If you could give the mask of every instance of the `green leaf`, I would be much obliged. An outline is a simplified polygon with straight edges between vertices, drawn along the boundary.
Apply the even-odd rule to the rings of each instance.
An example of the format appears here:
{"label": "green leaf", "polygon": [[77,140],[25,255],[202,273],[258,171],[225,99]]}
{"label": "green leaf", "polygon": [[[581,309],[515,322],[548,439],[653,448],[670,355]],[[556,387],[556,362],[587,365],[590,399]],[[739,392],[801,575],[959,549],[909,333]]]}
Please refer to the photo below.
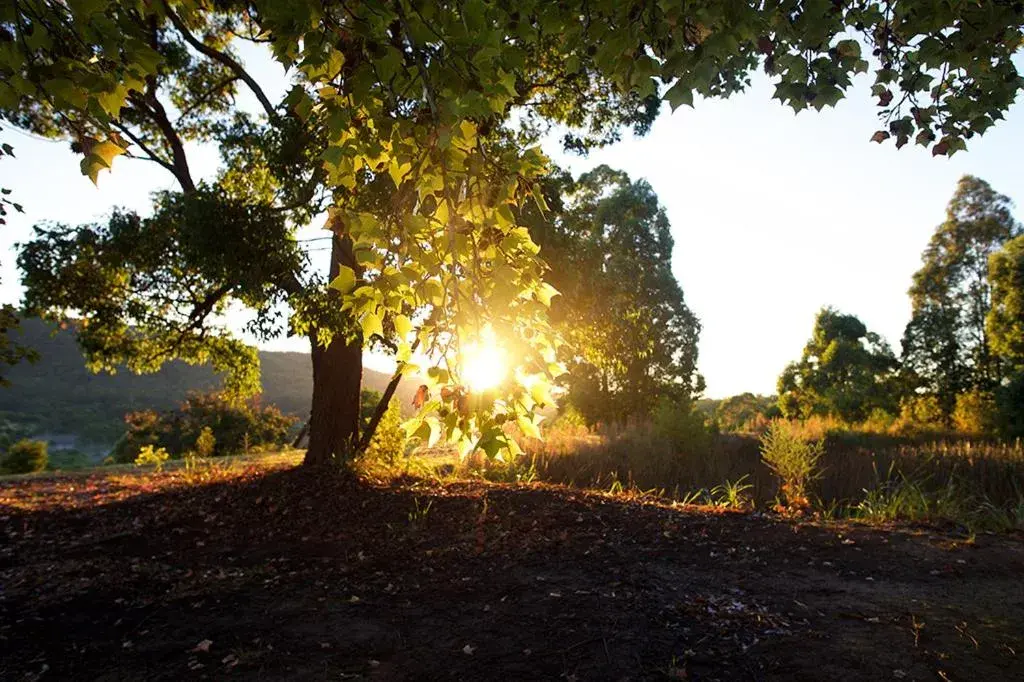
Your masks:
{"label": "green leaf", "polygon": [[420,419],[415,425],[416,429],[409,434],[409,438],[416,438],[424,442],[428,442],[432,436],[432,432],[431,425],[424,419]]}
{"label": "green leaf", "polygon": [[112,167],[113,159],[120,155],[125,154],[125,150],[111,141],[107,140],[93,146],[90,153],[98,158],[104,165],[108,169]]}
{"label": "green leaf", "polygon": [[848,58],[860,58],[861,52],[861,47],[858,41],[850,39],[839,41],[836,46],[836,50],[841,57]]}
{"label": "green leaf", "polygon": [[443,433],[441,426],[437,418],[432,416],[424,418],[424,423],[429,430],[427,437],[427,448],[433,448],[438,443]]}
{"label": "green leaf", "polygon": [[669,102],[671,109],[674,111],[683,105],[693,107],[693,89],[686,83],[680,79],[665,93],[664,99]]}
{"label": "green leaf", "polygon": [[479,449],[484,451],[489,459],[494,459],[503,447],[503,443],[499,438],[501,431],[496,428],[492,427],[487,429],[483,432],[478,440],[474,449]]}
{"label": "green leaf", "polygon": [[321,159],[325,161],[329,165],[336,168],[339,167],[345,157],[345,152],[343,148],[338,146],[328,146],[321,155]]}
{"label": "green leaf", "polygon": [[546,380],[537,380],[530,388],[530,395],[537,404],[542,405],[553,405],[553,400],[550,394],[550,386]]}

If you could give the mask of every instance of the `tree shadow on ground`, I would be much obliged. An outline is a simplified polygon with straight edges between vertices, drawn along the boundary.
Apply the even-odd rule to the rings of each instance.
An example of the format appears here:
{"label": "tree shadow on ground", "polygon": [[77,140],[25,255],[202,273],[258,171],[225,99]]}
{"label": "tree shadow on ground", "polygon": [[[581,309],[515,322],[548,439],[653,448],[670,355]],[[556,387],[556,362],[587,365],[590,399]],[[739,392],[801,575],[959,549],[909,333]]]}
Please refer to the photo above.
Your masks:
{"label": "tree shadow on ground", "polygon": [[1019,582],[1024,556],[1019,540],[985,536],[971,546],[937,534],[783,522],[763,517],[674,508],[549,486],[514,487],[480,483],[373,486],[340,474],[323,474],[298,468],[150,494],[84,509],[3,510],[1,629],[6,651],[0,676],[119,679],[175,679],[232,674],[277,679],[371,678],[390,679],[667,679],[933,679],[939,670],[953,678],[1011,679],[1023,673]]}

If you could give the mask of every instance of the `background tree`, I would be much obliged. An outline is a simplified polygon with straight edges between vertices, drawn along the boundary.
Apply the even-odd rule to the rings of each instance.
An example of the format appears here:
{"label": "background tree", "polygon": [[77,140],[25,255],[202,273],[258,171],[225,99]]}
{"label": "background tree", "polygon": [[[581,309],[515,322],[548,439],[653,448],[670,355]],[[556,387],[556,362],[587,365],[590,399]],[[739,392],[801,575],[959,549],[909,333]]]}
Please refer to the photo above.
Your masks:
{"label": "background tree", "polygon": [[197,393],[192,393],[175,409],[162,411],[144,410],[125,414],[125,432],[111,450],[111,459],[116,462],[127,463],[134,462],[144,446],[152,446],[164,449],[176,458],[184,456],[197,447],[197,442],[204,431],[209,431],[213,441],[213,455],[220,456],[244,454],[250,449],[278,448],[285,444],[296,418],[282,414],[276,406],[264,405],[257,399],[237,400],[220,393]]}
{"label": "background tree", "polygon": [[739,431],[758,430],[773,419],[781,416],[778,398],[774,396],[756,395],[748,392],[717,401],[712,414],[713,419],[717,422],[721,431]]}
{"label": "background tree", "polygon": [[672,272],[673,241],[667,217],[649,183],[601,165],[574,182],[562,174],[554,180],[551,205],[560,198],[561,205],[530,227],[550,268],[546,279],[562,294],[552,302],[551,320],[565,342],[561,355],[569,370],[563,380],[568,389],[566,400],[591,422],[621,421],[631,416],[648,416],[659,398],[669,398],[686,405],[703,390],[703,380],[696,371],[699,322],[685,304],[683,293]]}
{"label": "background tree", "polygon": [[989,275],[989,257],[1020,232],[1020,226],[1012,217],[1010,200],[992,189],[985,181],[966,175],[959,182],[955,193],[947,208],[947,218],[937,229],[922,257],[922,266],[915,274],[911,290],[912,316],[904,334],[902,358],[905,376],[911,389],[937,396],[948,424],[955,409],[957,395],[969,390],[990,391],[997,387],[1003,373],[999,359],[990,352],[986,322],[992,303]]}
{"label": "background tree", "polygon": [[[12,336],[12,332],[16,333],[20,324],[18,312],[13,305],[5,304],[0,307],[0,366],[12,366],[23,360],[36,361],[38,357],[36,351],[19,342],[16,336]],[[0,226],[6,225],[6,218],[9,208],[19,212],[23,212],[23,207],[10,198],[12,190],[5,187],[0,189]],[[0,146],[0,159],[14,156],[12,145],[3,142]],[[8,380],[4,371],[0,376],[0,386],[8,386]]]}
{"label": "background tree", "polygon": [[805,418],[814,415],[834,416],[849,422],[862,421],[876,408],[895,413],[897,398],[894,383],[897,361],[889,346],[877,334],[870,332],[857,317],[840,313],[827,306],[818,313],[811,338],[805,347],[800,360],[787,366],[778,380],[779,405],[785,417]]}
{"label": "background tree", "polygon": [[[263,158],[269,162],[246,175],[264,202],[291,227],[330,205],[332,238],[331,293],[298,276],[274,284],[285,291],[295,312],[290,327],[312,339],[314,382],[309,462],[320,463],[349,456],[367,441],[357,431],[361,349],[373,343],[390,342],[402,372],[415,369],[409,361],[414,346],[429,357],[443,400],[426,400],[416,428],[432,437],[437,431],[493,454],[509,445],[500,427],[508,419],[526,418],[547,398],[540,386],[559,370],[543,318],[551,293],[540,280],[543,269],[530,236],[515,221],[514,208],[535,196],[547,162],[532,145],[551,123],[568,126],[567,146],[580,150],[615,139],[623,125],[645,131],[663,98],[675,107],[692,102],[694,94],[725,97],[746,87],[751,71],[763,65],[776,85],[776,98],[796,109],[831,106],[842,97],[853,75],[871,68],[860,52],[865,44],[877,59],[874,90],[885,126],[872,139],[931,145],[934,154],[952,154],[1002,116],[1024,83],[1011,60],[1021,41],[1021,15],[1012,3],[961,3],[937,15],[930,0],[873,1],[849,6],[829,2],[676,4],[519,2],[332,3],[313,0],[208,3],[18,0],[0,7],[0,107],[5,118],[41,133],[72,138],[83,155],[82,171],[93,178],[129,151],[167,168],[186,196],[200,191],[189,170],[185,141],[206,139],[226,145],[228,128],[242,132],[243,163],[228,163],[227,174]],[[483,397],[464,411],[457,359],[461,342],[471,342],[487,327],[518,343],[516,377],[503,398]],[[231,50],[238,38],[263,43],[290,72],[293,86],[281,103],[272,103]],[[240,82],[253,92],[267,119],[235,126],[230,95]],[[211,313],[179,320],[190,340],[181,351],[210,354],[203,341],[220,335],[200,322],[216,317]],[[196,300],[229,296],[236,282],[219,281]],[[375,183],[390,178],[394,186],[386,202],[373,201]],[[246,184],[219,179],[218,186],[240,201]]]}
{"label": "background tree", "polygon": [[991,256],[989,275],[992,297],[992,306],[987,318],[987,331],[992,352],[1005,364],[1007,376],[996,391],[997,411],[997,428],[1007,437],[1024,437],[1024,234],[1006,242],[1002,249]]}
{"label": "background tree", "polygon": [[1024,369],[1024,234],[1006,242],[1000,250],[991,255],[989,263],[989,281],[991,289],[991,308],[986,319],[986,328],[992,353],[1004,361],[1015,370]]}

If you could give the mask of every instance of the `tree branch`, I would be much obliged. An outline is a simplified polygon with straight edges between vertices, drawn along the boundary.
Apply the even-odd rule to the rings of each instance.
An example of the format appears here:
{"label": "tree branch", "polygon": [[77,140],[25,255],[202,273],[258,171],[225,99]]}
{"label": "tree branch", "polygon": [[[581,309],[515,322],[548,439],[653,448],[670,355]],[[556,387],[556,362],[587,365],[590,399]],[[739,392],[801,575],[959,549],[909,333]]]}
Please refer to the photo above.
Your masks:
{"label": "tree branch", "polygon": [[196,187],[191,175],[184,147],[180,137],[167,116],[166,111],[155,95],[155,85],[151,85],[150,91],[146,95],[146,99],[130,94],[134,104],[143,112],[149,115],[167,140],[172,152],[172,162],[170,170],[175,176],[185,193],[195,193]]}
{"label": "tree branch", "polygon": [[149,159],[157,163],[169,171],[174,175],[175,169],[173,165],[157,155],[141,138],[136,135],[126,126],[118,121],[114,121],[113,125],[119,130],[144,152],[148,155]]}
{"label": "tree branch", "polygon": [[239,79],[239,76],[233,75],[215,84],[204,92],[200,96],[181,112],[177,122],[179,122],[201,105],[211,96]]}
{"label": "tree branch", "polygon": [[212,312],[214,308],[233,288],[233,284],[222,284],[221,286],[207,293],[203,300],[196,302],[189,316],[189,328],[195,329],[199,328],[207,315]]}
{"label": "tree branch", "polygon": [[189,44],[202,54],[226,66],[237,74],[239,78],[245,82],[257,98],[271,120],[275,120],[279,117],[273,106],[262,89],[252,76],[248,73],[240,63],[229,55],[210,47],[193,35],[178,15],[172,10],[167,1],[163,0],[163,5],[171,22]]}
{"label": "tree branch", "polygon": [[[364,452],[368,448],[371,441],[381,420],[386,412],[390,403],[403,375],[402,369],[405,363],[403,362],[398,365],[395,373],[386,388],[358,444],[356,452],[359,453]],[[411,347],[411,352],[415,352],[419,345],[420,340],[418,336]]]}

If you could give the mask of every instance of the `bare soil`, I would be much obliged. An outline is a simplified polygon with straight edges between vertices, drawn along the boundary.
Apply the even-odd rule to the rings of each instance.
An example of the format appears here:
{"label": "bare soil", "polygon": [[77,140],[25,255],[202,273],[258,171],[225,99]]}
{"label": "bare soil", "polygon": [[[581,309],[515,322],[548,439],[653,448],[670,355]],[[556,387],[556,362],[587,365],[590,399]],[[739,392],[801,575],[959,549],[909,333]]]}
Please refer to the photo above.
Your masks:
{"label": "bare soil", "polygon": [[937,530],[813,524],[758,515],[676,507],[550,486],[507,486],[476,482],[441,485],[412,480],[384,486],[292,468],[251,470],[210,484],[185,486],[175,473],[128,476],[47,477],[0,483],[0,678],[7,680],[351,679],[786,680],[1024,680],[1024,544],[1020,537],[980,536],[972,543]]}

